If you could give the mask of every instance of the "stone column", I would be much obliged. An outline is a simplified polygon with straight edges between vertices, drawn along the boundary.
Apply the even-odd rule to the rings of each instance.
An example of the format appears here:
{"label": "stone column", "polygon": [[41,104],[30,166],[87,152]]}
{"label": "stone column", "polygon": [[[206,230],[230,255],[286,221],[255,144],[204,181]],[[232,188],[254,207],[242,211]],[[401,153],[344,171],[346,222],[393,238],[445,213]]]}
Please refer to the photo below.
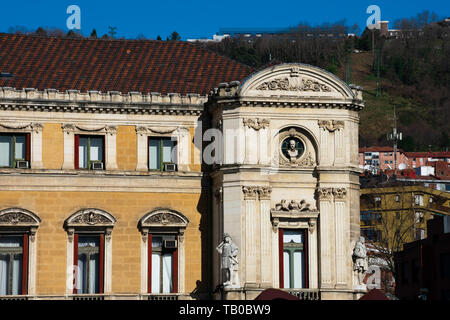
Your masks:
{"label": "stone column", "polygon": [[265,288],[273,287],[272,270],[272,227],[270,217],[270,211],[271,187],[260,187],[258,190],[260,202],[260,241],[261,245],[260,252],[261,286]]}
{"label": "stone column", "polygon": [[249,287],[257,287],[257,272],[258,270],[257,257],[259,249],[259,239],[257,239],[257,225],[259,221],[257,218],[256,209],[257,187],[251,186],[247,187],[245,185],[242,189],[244,194],[245,212],[244,220],[245,232],[244,240],[245,246],[245,279],[244,286]]}
{"label": "stone column", "polygon": [[138,126],[136,127],[137,139],[137,165],[136,170],[139,171],[148,171],[148,137],[148,130],[146,127],[142,126]]}
{"label": "stone column", "polygon": [[309,288],[314,289],[318,289],[318,276],[319,272],[318,265],[317,230],[317,223],[316,219],[310,219],[308,223],[309,224],[308,233],[308,251],[309,255],[308,259],[309,263]]}
{"label": "stone column", "polygon": [[106,151],[105,153],[106,157],[105,162],[105,169],[108,170],[117,170],[118,168],[116,158],[116,153],[117,147],[116,142],[117,130],[117,126],[106,126],[106,130],[105,147]]}
{"label": "stone column", "polygon": [[342,288],[347,287],[348,272],[352,271],[347,269],[347,262],[349,258],[348,250],[349,238],[348,225],[349,227],[348,214],[346,207],[346,188],[333,188],[334,201],[335,223],[335,230],[336,264],[336,286]]}
{"label": "stone column", "polygon": [[141,274],[141,293],[145,295],[148,291],[148,249],[147,245],[151,245],[151,243],[147,244],[148,240],[148,230],[144,229],[140,231],[142,235],[141,240]]}
{"label": "stone column", "polygon": [[107,228],[105,234],[104,243],[105,247],[104,264],[104,293],[107,294],[112,292],[112,228]]}
{"label": "stone column", "polygon": [[186,230],[181,230],[181,231],[178,235],[178,292],[180,293],[184,293],[185,291],[185,276],[186,272],[185,263],[185,240],[184,231]]}
{"label": "stone column", "polygon": [[75,126],[72,124],[63,124],[62,126],[64,138],[63,140],[64,148],[64,152],[62,169],[74,169],[74,136]]}
{"label": "stone column", "polygon": [[334,240],[333,236],[334,230],[332,229],[334,221],[333,217],[332,196],[332,188],[325,188],[321,187],[316,189],[319,201],[320,221],[320,251],[321,255],[320,260],[320,276],[321,281],[320,288],[333,288],[333,277],[332,277],[334,270],[333,264],[334,258],[332,244]]}
{"label": "stone column", "polygon": [[43,125],[40,123],[33,123],[29,126],[31,126],[31,161],[30,167],[33,169],[39,169],[43,168],[42,155],[42,133]]}

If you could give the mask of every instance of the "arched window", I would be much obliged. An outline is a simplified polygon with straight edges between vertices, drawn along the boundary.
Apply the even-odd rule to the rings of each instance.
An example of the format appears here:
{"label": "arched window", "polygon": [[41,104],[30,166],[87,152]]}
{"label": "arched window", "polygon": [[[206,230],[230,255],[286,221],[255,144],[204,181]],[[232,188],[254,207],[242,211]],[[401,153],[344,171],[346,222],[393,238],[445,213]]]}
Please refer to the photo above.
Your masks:
{"label": "arched window", "polygon": [[36,232],[41,220],[37,215],[27,210],[19,208],[9,208],[0,211],[0,295],[23,295],[34,294],[35,283],[36,257]]}
{"label": "arched window", "polygon": [[184,237],[184,233],[189,221],[185,216],[180,213],[173,210],[165,209],[157,209],[145,215],[139,222],[138,226],[142,234],[142,254],[143,258],[141,267],[142,271],[142,293],[160,294],[179,293],[184,291],[184,268],[185,262]]}
{"label": "arched window", "polygon": [[69,274],[67,286],[67,293],[80,294],[99,294],[111,291],[111,254],[112,252],[111,235],[116,219],[110,214],[102,210],[96,209],[82,209],[73,214],[65,221],[64,226],[68,234],[67,265],[73,265],[73,274]]}

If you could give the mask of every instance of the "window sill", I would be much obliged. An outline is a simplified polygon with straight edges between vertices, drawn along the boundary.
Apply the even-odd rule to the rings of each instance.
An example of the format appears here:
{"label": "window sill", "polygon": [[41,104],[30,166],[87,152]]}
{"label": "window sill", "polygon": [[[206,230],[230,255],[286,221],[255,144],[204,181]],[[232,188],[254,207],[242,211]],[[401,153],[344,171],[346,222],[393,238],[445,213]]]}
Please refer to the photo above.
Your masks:
{"label": "window sill", "polygon": [[0,175],[5,175],[9,174],[14,175],[30,175],[34,174],[39,175],[61,175],[70,176],[68,175],[77,176],[169,176],[180,176],[195,177],[202,176],[204,172],[196,171],[175,171],[171,172],[163,171],[140,171],[118,170],[104,170],[64,169],[65,170],[57,169],[27,169],[5,168],[0,168]]}

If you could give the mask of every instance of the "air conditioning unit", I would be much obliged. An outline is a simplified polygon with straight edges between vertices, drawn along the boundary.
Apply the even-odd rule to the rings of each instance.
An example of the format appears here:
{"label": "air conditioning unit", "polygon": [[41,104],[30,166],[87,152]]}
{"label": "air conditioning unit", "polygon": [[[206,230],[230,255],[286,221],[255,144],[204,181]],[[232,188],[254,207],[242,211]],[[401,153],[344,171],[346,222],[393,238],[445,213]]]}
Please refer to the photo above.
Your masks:
{"label": "air conditioning unit", "polygon": [[20,161],[16,161],[16,168],[19,168],[24,169],[29,168],[29,162],[24,160],[18,160]]}
{"label": "air conditioning unit", "polygon": [[164,171],[167,171],[172,172],[176,171],[176,164],[174,163],[164,163]]}
{"label": "air conditioning unit", "polygon": [[164,240],[163,243],[164,248],[172,249],[173,247],[173,249],[177,248],[177,240]]}
{"label": "air conditioning unit", "polygon": [[96,162],[92,162],[91,165],[91,169],[94,170],[103,170],[103,162],[97,161]]}

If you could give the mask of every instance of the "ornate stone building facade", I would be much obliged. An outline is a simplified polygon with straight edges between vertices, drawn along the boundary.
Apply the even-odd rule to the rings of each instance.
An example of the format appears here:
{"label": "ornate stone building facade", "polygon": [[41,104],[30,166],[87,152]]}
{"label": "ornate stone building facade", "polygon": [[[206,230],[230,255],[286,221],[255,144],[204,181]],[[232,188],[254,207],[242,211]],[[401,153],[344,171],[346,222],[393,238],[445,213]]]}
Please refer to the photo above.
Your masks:
{"label": "ornate stone building facade", "polygon": [[[358,112],[363,106],[361,91],[324,70],[304,64],[281,64],[257,71],[184,43],[140,41],[64,40],[83,49],[96,48],[108,55],[108,45],[117,47],[120,53],[108,56],[112,65],[115,58],[123,65],[153,70],[149,74],[124,81],[111,82],[111,72],[95,71],[93,66],[63,82],[50,79],[34,82],[37,76],[32,69],[28,77],[20,75],[22,62],[0,64],[1,71],[12,73],[11,79],[0,79],[0,286],[0,296],[34,299],[253,299],[266,288],[280,288],[306,299],[356,299],[363,291],[355,280],[352,258],[353,249],[359,238]],[[20,41],[50,46],[48,38],[2,36],[2,42],[15,55]],[[172,61],[163,74],[147,61],[159,60],[149,53],[157,47],[170,53],[159,65]],[[71,62],[66,44],[55,41],[58,48],[65,63]],[[197,57],[189,72],[174,72],[173,68],[183,68],[191,57]],[[41,68],[48,60],[41,55],[36,68]],[[106,88],[95,82],[103,77],[110,86]],[[130,75],[111,65],[125,78]],[[121,61],[136,53],[136,60]],[[203,62],[210,66],[206,76]],[[142,93],[134,91],[143,84]]]}

